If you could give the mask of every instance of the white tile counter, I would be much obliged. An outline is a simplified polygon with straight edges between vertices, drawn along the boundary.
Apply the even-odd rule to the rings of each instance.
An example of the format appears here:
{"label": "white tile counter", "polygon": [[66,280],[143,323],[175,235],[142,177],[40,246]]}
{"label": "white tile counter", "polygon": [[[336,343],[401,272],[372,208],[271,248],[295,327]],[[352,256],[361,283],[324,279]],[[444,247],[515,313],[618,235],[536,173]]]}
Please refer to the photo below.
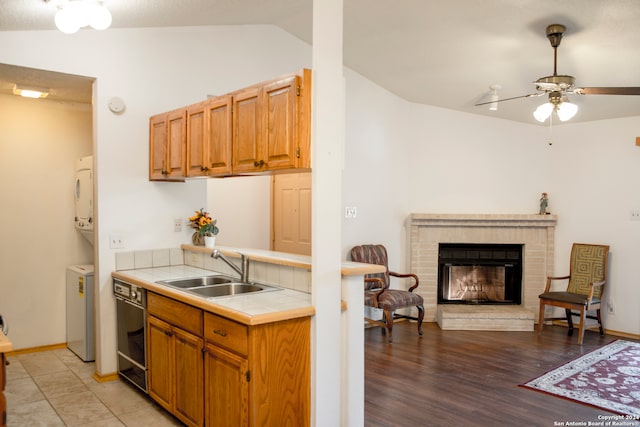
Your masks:
{"label": "white tile counter", "polygon": [[[315,311],[311,303],[311,295],[307,293],[284,288],[274,291],[251,293],[209,299],[197,296],[186,291],[155,283],[159,281],[215,274],[215,272],[186,265],[169,266],[117,271],[112,273],[112,277],[140,286],[146,289],[191,305],[229,318],[248,325],[252,325],[313,315]],[[278,285],[266,283],[270,285]]]}

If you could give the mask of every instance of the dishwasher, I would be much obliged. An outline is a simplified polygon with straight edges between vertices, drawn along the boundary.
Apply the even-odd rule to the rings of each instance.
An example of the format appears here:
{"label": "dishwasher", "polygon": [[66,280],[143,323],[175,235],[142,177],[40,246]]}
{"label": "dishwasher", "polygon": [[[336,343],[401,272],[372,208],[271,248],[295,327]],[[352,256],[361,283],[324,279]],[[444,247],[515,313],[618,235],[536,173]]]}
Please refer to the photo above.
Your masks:
{"label": "dishwasher", "polygon": [[117,319],[117,345],[118,373],[122,377],[147,393],[147,357],[146,338],[146,289],[114,278],[113,285],[114,295],[116,299]]}

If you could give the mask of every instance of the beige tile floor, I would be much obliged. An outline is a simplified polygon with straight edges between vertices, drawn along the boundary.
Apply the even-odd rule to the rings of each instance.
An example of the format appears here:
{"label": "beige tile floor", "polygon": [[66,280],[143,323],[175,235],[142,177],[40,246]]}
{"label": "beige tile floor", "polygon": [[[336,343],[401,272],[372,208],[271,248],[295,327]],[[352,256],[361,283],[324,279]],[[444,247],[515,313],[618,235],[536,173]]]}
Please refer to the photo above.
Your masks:
{"label": "beige tile floor", "polygon": [[58,349],[8,357],[6,395],[7,403],[7,427],[38,426],[88,426],[107,427],[116,426],[181,426],[181,423],[157,405],[143,393],[121,380],[98,383],[92,377],[94,373],[94,363],[85,363],[68,349]]}

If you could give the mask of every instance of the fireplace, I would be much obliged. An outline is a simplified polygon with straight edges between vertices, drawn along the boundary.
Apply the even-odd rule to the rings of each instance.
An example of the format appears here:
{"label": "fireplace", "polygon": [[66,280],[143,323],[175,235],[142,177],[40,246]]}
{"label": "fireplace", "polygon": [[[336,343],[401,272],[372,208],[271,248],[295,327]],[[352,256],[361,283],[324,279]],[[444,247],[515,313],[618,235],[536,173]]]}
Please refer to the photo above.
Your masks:
{"label": "fireplace", "polygon": [[[554,232],[557,221],[556,215],[521,214],[475,214],[413,213],[408,219],[408,224],[410,251],[410,271],[420,276],[420,285],[416,290],[424,299],[425,321],[437,321],[442,329],[532,330],[535,317],[538,313],[539,301],[538,295],[544,290],[546,277],[554,274]],[[494,244],[515,245],[521,248],[521,277],[520,304],[502,303],[493,304],[467,303],[462,304],[442,303],[438,301],[439,248],[441,244]],[[505,269],[505,279],[509,270]]]}
{"label": "fireplace", "polygon": [[507,304],[520,305],[522,300],[522,259],[523,245],[517,244],[500,244],[440,243],[438,254],[438,287],[437,296],[439,304]]}

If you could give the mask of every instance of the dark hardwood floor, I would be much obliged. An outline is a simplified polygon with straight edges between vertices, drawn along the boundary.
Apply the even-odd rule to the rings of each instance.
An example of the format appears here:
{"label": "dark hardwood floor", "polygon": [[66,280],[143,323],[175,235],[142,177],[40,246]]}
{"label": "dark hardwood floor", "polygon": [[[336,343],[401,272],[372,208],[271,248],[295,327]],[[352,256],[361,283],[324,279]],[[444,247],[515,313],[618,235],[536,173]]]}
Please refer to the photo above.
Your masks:
{"label": "dark hardwood floor", "polygon": [[583,346],[577,345],[577,337],[567,337],[567,329],[559,326],[546,326],[541,337],[532,332],[444,331],[434,323],[424,323],[424,337],[418,338],[415,323],[399,322],[394,326],[393,343],[388,345],[380,328],[370,328],[365,331],[365,425],[390,427],[439,426],[558,426],[573,422],[583,425],[598,421],[598,415],[611,415],[606,411],[517,386],[556,367],[619,338],[611,335],[600,336],[598,332],[586,331]]}

